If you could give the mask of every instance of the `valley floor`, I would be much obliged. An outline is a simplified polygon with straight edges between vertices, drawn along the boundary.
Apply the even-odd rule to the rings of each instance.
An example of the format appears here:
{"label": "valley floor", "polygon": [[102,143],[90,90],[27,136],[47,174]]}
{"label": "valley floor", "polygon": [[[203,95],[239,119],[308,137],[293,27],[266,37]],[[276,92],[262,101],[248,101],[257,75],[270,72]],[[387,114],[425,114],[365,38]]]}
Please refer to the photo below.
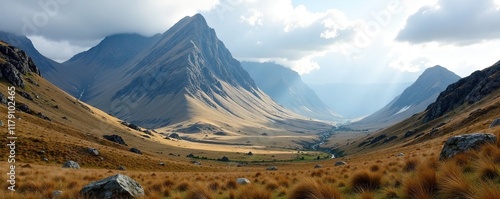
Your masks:
{"label": "valley floor", "polygon": [[[400,149],[405,152],[404,156],[398,156],[399,151],[385,150],[335,159],[313,161],[313,160],[289,163],[276,163],[278,171],[266,171],[267,164],[258,164],[240,165],[229,163],[213,165],[215,168],[206,167],[197,171],[172,172],[154,171],[125,171],[105,169],[64,169],[56,165],[45,165],[22,163],[17,164],[16,192],[7,191],[7,175],[2,175],[0,183],[0,198],[24,199],[35,198],[52,198],[52,191],[59,190],[63,192],[61,198],[80,198],[79,193],[82,187],[91,182],[119,173],[127,175],[140,183],[145,190],[146,198],[298,198],[304,198],[310,194],[311,198],[476,198],[500,198],[500,140],[494,144],[486,145],[479,151],[471,151],[446,161],[438,161],[439,147],[426,147],[425,143]],[[242,185],[237,183],[236,178],[248,178],[252,184]],[[346,161],[347,165],[333,166],[336,161]],[[7,168],[6,162],[1,162],[1,168]],[[320,163],[323,168],[313,168]],[[209,160],[203,164],[210,164]]]}

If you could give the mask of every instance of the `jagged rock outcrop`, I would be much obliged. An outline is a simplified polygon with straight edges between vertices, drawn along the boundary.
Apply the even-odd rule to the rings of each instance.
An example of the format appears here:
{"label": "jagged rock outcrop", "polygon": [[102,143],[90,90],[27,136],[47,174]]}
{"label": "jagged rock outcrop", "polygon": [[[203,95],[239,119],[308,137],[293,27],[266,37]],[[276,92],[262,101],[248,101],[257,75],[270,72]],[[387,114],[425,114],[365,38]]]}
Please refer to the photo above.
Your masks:
{"label": "jagged rock outcrop", "polygon": [[140,197],[144,195],[144,190],[141,185],[131,178],[125,175],[119,174],[97,181],[91,183],[87,185],[81,189],[80,193],[84,198],[93,199],[114,199],[118,198],[123,199],[131,199]]}
{"label": "jagged rock outcrop", "polygon": [[10,83],[15,86],[25,88],[25,82],[23,76],[29,73],[33,73],[39,75],[41,74],[38,68],[34,63],[30,57],[23,51],[2,41],[0,41],[0,79],[6,79]]}
{"label": "jagged rock outcrop", "polygon": [[477,71],[453,84],[449,85],[446,90],[442,92],[434,103],[428,106],[426,114],[424,118],[424,122],[428,122],[435,119],[460,106],[465,103],[469,104],[473,104],[479,101],[500,87],[500,62],[498,62],[492,66],[481,71]]}
{"label": "jagged rock outcrop", "polygon": [[452,157],[460,153],[465,152],[469,150],[477,150],[483,145],[487,143],[494,143],[497,139],[495,135],[491,134],[477,133],[472,134],[460,135],[449,138],[444,145],[442,150],[440,154],[440,160],[444,160]]}

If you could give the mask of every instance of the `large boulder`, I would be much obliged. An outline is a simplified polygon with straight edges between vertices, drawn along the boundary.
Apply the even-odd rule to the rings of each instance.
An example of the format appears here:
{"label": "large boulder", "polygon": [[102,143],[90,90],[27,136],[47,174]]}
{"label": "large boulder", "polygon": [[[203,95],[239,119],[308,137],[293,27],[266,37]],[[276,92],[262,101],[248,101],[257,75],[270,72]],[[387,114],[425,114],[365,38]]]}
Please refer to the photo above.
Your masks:
{"label": "large boulder", "polygon": [[65,168],[80,169],[80,167],[78,163],[74,161],[70,160],[71,161],[66,161],[68,162],[64,163],[62,167]]}
{"label": "large boulder", "polygon": [[477,133],[472,134],[468,134],[455,136],[448,139],[445,144],[440,154],[440,160],[444,160],[452,157],[460,153],[470,150],[479,149],[483,144],[490,143],[494,143],[497,139],[495,135],[491,134]]}
{"label": "large boulder", "polygon": [[489,127],[492,128],[498,126],[500,126],[500,118],[496,118],[490,125]]}
{"label": "large boulder", "polygon": [[123,139],[124,138],[119,137],[121,136],[115,135],[103,135],[104,138],[110,141],[120,144],[127,146],[127,145]]}
{"label": "large boulder", "polygon": [[131,199],[140,197],[144,195],[144,190],[141,185],[129,177],[121,174],[118,174],[113,176],[106,178],[102,180],[92,182],[81,189],[80,193],[84,198],[95,199]]}

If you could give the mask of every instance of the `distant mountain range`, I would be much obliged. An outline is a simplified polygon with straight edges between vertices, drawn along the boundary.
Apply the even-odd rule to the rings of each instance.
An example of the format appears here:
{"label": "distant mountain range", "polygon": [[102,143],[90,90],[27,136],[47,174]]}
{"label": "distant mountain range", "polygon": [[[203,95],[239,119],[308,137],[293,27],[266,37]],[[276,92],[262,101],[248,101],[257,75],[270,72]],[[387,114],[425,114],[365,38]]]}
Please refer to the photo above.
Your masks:
{"label": "distant mountain range", "polygon": [[305,84],[298,73],[286,67],[273,63],[242,62],[243,67],[255,81],[258,87],[280,104],[286,108],[297,113],[308,117],[325,120],[336,121],[340,120],[341,116],[337,114],[321,101],[314,91]]}
{"label": "distant mountain range", "polygon": [[414,114],[424,111],[427,107],[436,100],[439,94],[447,88],[447,86],[459,80],[461,77],[441,66],[435,66],[425,70],[413,84],[407,88],[398,96],[383,108],[358,122],[357,125],[379,126],[380,127],[387,126],[394,124],[407,118]]}
{"label": "distant mountain range", "polygon": [[348,119],[353,119],[363,117],[373,113],[385,106],[411,84],[411,82],[407,83],[365,84],[356,84],[340,83],[316,85],[313,84],[309,85],[323,102],[337,113]]}
{"label": "distant mountain range", "polygon": [[18,45],[33,55],[36,62],[41,64],[41,70],[48,80],[79,99],[99,108],[124,120],[149,128],[157,128],[182,122],[195,123],[210,123],[227,124],[236,122],[259,128],[256,123],[273,126],[276,121],[294,121],[307,118],[292,112],[275,103],[272,99],[258,88],[254,81],[217,37],[215,31],[208,26],[202,15],[198,14],[191,17],[185,17],[164,33],[149,37],[133,34],[120,34],[107,37],[94,47],[76,55],[66,62],[59,64],[39,54],[26,37],[4,33],[0,39],[8,38],[12,41],[19,40]]}

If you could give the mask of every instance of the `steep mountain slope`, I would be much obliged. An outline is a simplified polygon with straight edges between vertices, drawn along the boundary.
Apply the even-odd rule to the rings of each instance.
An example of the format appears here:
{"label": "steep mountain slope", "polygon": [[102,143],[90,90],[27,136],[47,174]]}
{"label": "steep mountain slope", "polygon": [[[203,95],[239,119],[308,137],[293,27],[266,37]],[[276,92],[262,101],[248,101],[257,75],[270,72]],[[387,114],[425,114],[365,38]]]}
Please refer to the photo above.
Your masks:
{"label": "steep mountain slope", "polygon": [[298,73],[283,66],[271,63],[241,62],[243,67],[255,81],[258,87],[280,104],[286,108],[304,116],[323,120],[338,121],[341,119],[339,115],[335,113],[319,99],[315,92],[304,83]]}
{"label": "steep mountain slope", "polygon": [[[499,117],[500,109],[500,62],[497,63],[488,68],[473,73],[469,76],[461,79],[455,83],[449,85],[444,91],[440,93],[435,102],[429,105],[427,109],[408,118],[396,124],[376,132],[359,136],[346,145],[342,146],[340,150],[348,151],[349,154],[366,152],[386,148],[391,148],[399,150],[401,147],[414,146],[433,148],[437,151],[441,149],[443,142],[449,137],[453,135],[481,132],[488,133],[498,133],[500,126],[494,127],[489,126]],[[329,143],[333,146],[335,143]]]}
{"label": "steep mountain slope", "polygon": [[123,66],[131,62],[135,61],[136,58],[141,56],[142,51],[150,48],[159,38],[159,34],[152,37],[146,37],[135,34],[117,34],[105,38],[96,46],[84,52],[78,54],[74,56],[69,60],[63,63],[61,70],[65,75],[65,80],[71,80],[69,85],[58,85],[63,89],[82,100],[87,102],[90,97],[97,94],[92,92],[102,87],[104,87],[110,83],[118,81],[119,74],[123,72]]}
{"label": "steep mountain slope", "polygon": [[397,97],[382,109],[358,122],[353,125],[372,126],[378,128],[391,125],[401,121],[416,113],[423,111],[429,104],[433,103],[441,92],[445,90],[447,86],[459,80],[461,78],[452,72],[441,66],[435,66],[425,70],[413,84],[403,91],[403,93]]}
{"label": "steep mountain slope", "polygon": [[[186,168],[197,169],[187,163],[181,163],[175,158],[159,155],[150,151],[166,147],[156,140],[164,140],[157,134],[153,133],[150,138],[146,139],[143,132],[133,130],[121,124],[119,120],[101,111],[78,100],[56,87],[40,76],[40,71],[29,56],[24,52],[0,40],[0,112],[7,114],[7,110],[11,110],[10,122],[3,120],[3,124],[15,125],[13,136],[17,137],[16,142],[16,162],[44,164],[55,164],[59,166],[69,160],[74,160],[84,167],[94,167],[116,169],[121,165],[131,169],[146,169],[169,170]],[[102,135],[110,135],[115,134],[121,136],[128,146],[119,145],[104,139]],[[130,147],[134,147],[143,151],[143,155],[139,155],[129,152]],[[159,166],[159,161],[168,162],[173,169]],[[93,148],[99,151],[98,155],[88,152],[88,148]],[[182,151],[182,149],[171,148],[170,151],[177,152]],[[7,154],[2,154],[0,157],[5,158]],[[15,93],[11,92],[15,87]],[[13,113],[13,107],[17,107]]]}
{"label": "steep mountain slope", "polygon": [[309,85],[323,102],[337,113],[347,118],[358,118],[367,116],[381,109],[404,91],[411,83],[363,84],[336,83],[337,84]]}
{"label": "steep mountain slope", "polygon": [[38,67],[45,78],[52,82],[56,84],[64,84],[60,80],[57,75],[60,74],[60,70],[61,66],[60,64],[44,56],[37,51],[30,40],[27,37],[19,35],[6,32],[0,31],[0,40],[2,40],[13,46],[15,46],[20,49],[26,52],[30,56],[33,61]]}
{"label": "steep mountain slope", "polygon": [[287,110],[276,103],[258,88],[250,76],[232,56],[230,52],[217,37],[215,31],[208,26],[203,16],[198,14],[191,17],[185,17],[164,33],[147,39],[136,35],[125,35],[109,37],[95,47],[72,58],[63,64],[68,71],[69,75],[59,74],[63,77],[81,93],[75,93],[69,86],[64,89],[92,105],[129,122],[150,128],[157,128],[169,126],[175,131],[193,125],[213,125],[221,127],[224,131],[239,134],[251,132],[255,134],[268,127],[272,130],[283,132],[306,132],[329,128],[322,124],[311,122],[303,122],[306,118]]}

